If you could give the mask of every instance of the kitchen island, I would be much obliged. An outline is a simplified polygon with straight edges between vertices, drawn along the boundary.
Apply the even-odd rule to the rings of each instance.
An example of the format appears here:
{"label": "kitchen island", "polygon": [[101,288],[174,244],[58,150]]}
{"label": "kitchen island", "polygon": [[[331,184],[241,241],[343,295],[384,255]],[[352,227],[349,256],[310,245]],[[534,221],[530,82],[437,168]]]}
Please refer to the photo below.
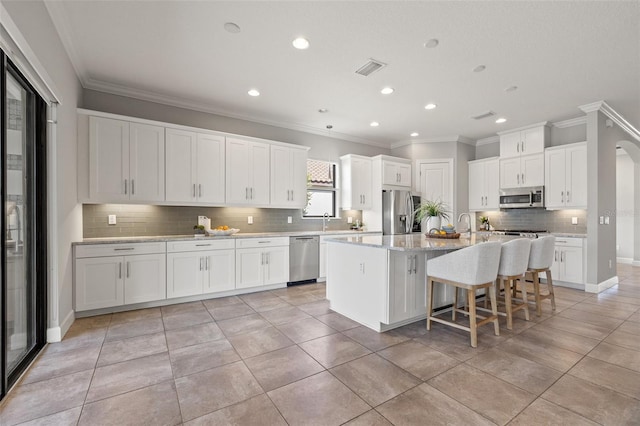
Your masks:
{"label": "kitchen island", "polygon": [[[426,280],[428,273],[426,266],[428,260],[455,250],[490,241],[506,242],[518,237],[473,233],[470,238],[450,239],[428,238],[422,234],[396,235],[363,235],[328,239],[327,294],[331,309],[359,323],[379,332],[388,330],[426,318],[427,301]],[[443,307],[451,304],[453,299],[453,289],[449,286],[437,285],[434,294],[434,308]]]}

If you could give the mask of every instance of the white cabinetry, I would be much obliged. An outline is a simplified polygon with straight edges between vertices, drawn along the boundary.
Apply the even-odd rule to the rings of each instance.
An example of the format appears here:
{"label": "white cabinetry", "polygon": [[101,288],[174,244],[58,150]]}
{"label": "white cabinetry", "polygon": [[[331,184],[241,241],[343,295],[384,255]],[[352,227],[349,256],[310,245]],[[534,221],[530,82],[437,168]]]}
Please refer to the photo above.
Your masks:
{"label": "white cabinetry", "polygon": [[504,159],[500,158],[500,188],[510,188],[525,187],[540,186],[544,185],[544,153],[526,155],[519,157]]}
{"label": "white cabinetry", "polygon": [[213,241],[192,241],[170,242],[167,246],[167,298],[189,296],[231,290],[235,289],[235,241],[231,239]]}
{"label": "white cabinetry", "polygon": [[292,208],[305,208],[307,203],[306,191],[307,187],[307,149],[301,148],[300,149],[276,145],[272,145],[270,149],[271,151],[271,179],[270,183],[271,187],[271,206],[275,207]]}
{"label": "white cabinetry", "polygon": [[547,209],[586,209],[587,205],[587,149],[586,142],[551,148],[545,150],[545,193]]}
{"label": "white cabinetry", "polygon": [[242,239],[237,241],[236,258],[236,288],[246,288],[263,286],[287,282],[289,277],[289,239],[286,237],[277,237],[273,238],[260,238]]}
{"label": "white cabinetry", "polygon": [[382,162],[382,185],[397,186],[411,188],[411,164],[383,159]]}
{"label": "white cabinetry", "polygon": [[269,165],[270,159],[269,144],[234,138],[226,138],[226,204],[236,205],[268,206],[270,197],[270,181]]}
{"label": "white cabinetry", "polygon": [[154,301],[166,299],[166,252],[165,243],[138,243],[136,244],[108,244],[80,246],[76,247],[75,273],[75,310],[80,311],[118,306],[122,305]]}
{"label": "white cabinetry", "polygon": [[93,202],[151,202],[164,201],[165,166],[164,127],[91,116],[89,120],[89,199]]}
{"label": "white cabinetry", "polygon": [[210,204],[223,204],[225,200],[225,138],[221,136],[167,128],[166,133],[166,201],[173,202],[194,202]]}
{"label": "white cabinetry", "polygon": [[499,194],[500,184],[499,179],[500,175],[499,158],[494,158],[472,161],[468,162],[469,170],[469,211],[478,211],[497,210],[499,207]]}
{"label": "white cabinetry", "polygon": [[584,266],[584,238],[571,238],[557,237],[556,240],[554,255],[554,262],[551,268],[553,282],[557,281],[584,285],[585,281]]}
{"label": "white cabinetry", "polygon": [[370,209],[372,206],[372,163],[369,157],[358,156],[349,154],[341,157],[342,189],[341,187],[342,197],[342,208],[348,210],[359,210]]}
{"label": "white cabinetry", "polygon": [[424,252],[418,253],[394,251],[389,251],[389,292],[388,297],[389,303],[389,307],[387,323],[395,323],[426,314],[426,306],[427,300],[425,280],[425,256]]}
{"label": "white cabinetry", "polygon": [[543,153],[549,136],[549,130],[545,122],[531,127],[505,132],[500,132],[500,158],[518,157],[524,155],[539,153]]}

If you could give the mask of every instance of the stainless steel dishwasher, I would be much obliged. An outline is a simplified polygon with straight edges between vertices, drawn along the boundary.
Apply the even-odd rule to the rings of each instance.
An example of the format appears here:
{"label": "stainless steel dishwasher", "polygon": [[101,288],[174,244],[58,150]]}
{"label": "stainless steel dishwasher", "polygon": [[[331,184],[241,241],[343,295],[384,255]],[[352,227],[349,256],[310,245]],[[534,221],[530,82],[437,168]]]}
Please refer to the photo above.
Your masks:
{"label": "stainless steel dishwasher", "polygon": [[289,284],[294,284],[316,280],[319,276],[319,236],[294,236],[290,238],[290,245],[289,249],[290,257],[290,265]]}

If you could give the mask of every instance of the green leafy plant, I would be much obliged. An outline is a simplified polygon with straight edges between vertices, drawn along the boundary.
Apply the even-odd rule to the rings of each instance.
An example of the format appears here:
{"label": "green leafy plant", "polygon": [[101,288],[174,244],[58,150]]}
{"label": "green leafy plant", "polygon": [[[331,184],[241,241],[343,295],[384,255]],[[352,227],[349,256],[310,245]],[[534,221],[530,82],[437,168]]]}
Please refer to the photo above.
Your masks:
{"label": "green leafy plant", "polygon": [[205,229],[204,225],[194,225],[193,229],[196,231],[194,232],[199,234],[201,233],[205,233]]}
{"label": "green leafy plant", "polygon": [[446,204],[440,200],[433,201],[431,200],[424,200],[415,212],[417,220],[421,222],[424,219],[430,217],[440,217],[446,220],[450,219]]}
{"label": "green leafy plant", "polygon": [[481,222],[479,223],[485,224],[489,223],[489,218],[486,216],[481,216],[477,219]]}

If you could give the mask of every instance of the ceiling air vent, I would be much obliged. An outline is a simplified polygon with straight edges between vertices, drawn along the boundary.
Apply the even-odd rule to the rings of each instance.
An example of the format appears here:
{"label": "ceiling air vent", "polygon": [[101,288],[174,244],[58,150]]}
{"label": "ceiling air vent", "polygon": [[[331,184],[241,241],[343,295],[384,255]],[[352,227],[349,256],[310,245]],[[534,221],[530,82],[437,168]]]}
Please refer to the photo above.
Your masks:
{"label": "ceiling air vent", "polygon": [[386,66],[387,64],[384,63],[371,58],[370,57],[369,61],[357,70],[355,71],[356,73],[364,76],[368,76],[373,73]]}
{"label": "ceiling air vent", "polygon": [[476,120],[479,120],[494,116],[496,114],[492,111],[488,111],[483,113],[470,117]]}

